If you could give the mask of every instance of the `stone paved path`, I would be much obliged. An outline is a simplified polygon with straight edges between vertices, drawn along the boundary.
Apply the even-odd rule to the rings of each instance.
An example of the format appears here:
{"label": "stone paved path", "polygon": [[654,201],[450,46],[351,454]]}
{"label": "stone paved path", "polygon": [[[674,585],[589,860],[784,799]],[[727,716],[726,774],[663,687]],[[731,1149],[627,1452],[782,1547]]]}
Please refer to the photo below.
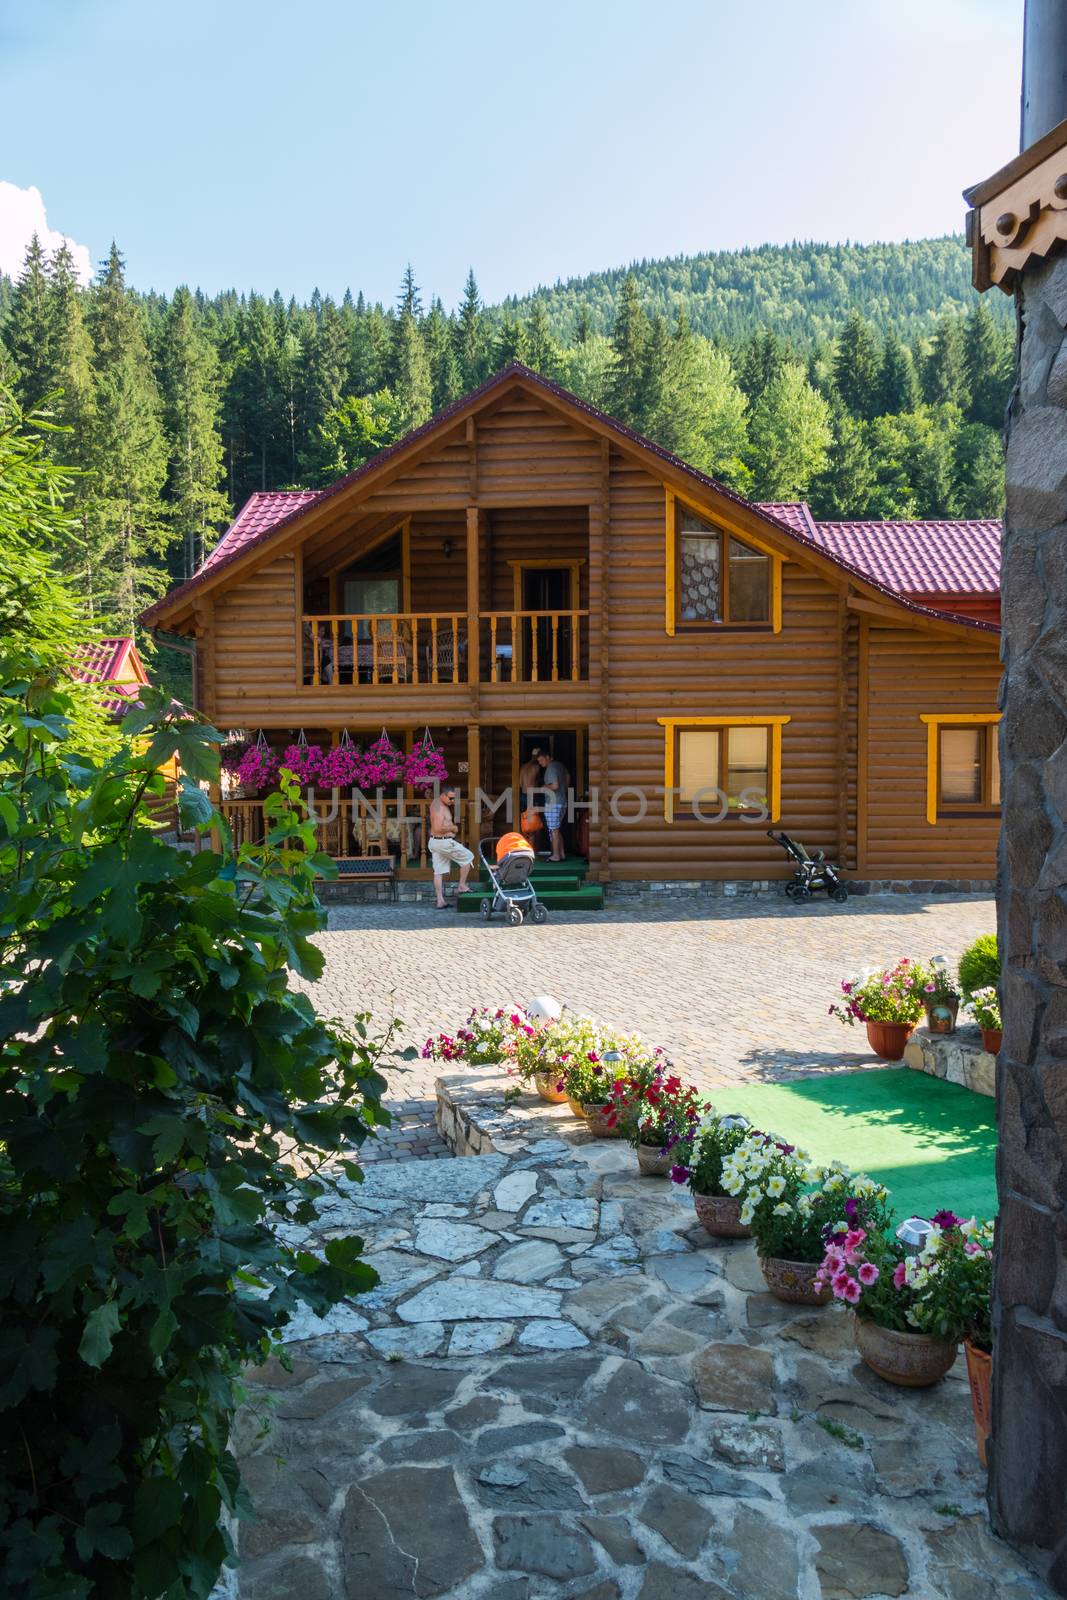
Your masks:
{"label": "stone paved path", "polygon": [[358,1230],[382,1279],[372,1294],[288,1329],[293,1371],[274,1364],[259,1373],[238,1438],[259,1521],[241,1529],[240,1600],[683,1600],[852,1600],[908,1595],[916,1600],[1044,1600],[1050,1593],[1019,1555],[988,1535],[962,1362],[932,1391],[895,1390],[856,1361],[847,1313],[785,1306],[766,1293],[751,1244],[714,1242],[696,1226],[687,1196],[663,1180],[639,1178],[632,1153],[617,1141],[592,1141],[565,1111],[530,1099],[505,1112],[497,1081],[451,1090],[492,1139],[496,1152],[459,1160],[382,1162],[329,1206],[307,1243]]}
{"label": "stone paved path", "polygon": [[[908,954],[921,959],[942,953],[955,961],[975,935],[995,928],[994,902],[985,896],[886,896],[857,897],[842,908],[818,901],[796,909],[778,897],[736,901],[671,901],[613,906],[598,914],[559,914],[546,925],[514,929],[461,916],[446,917],[417,906],[356,906],[331,909],[329,931],[318,938],[326,956],[326,972],[311,991],[320,1010],[343,1018],[368,1009],[379,1024],[396,1015],[405,1024],[399,1043],[422,1045],[428,1033],[456,1028],[472,1005],[506,1005],[545,993],[664,1047],[689,1080],[706,1089],[728,1080],[779,1077],[790,1072],[854,1066],[871,1060],[862,1028],[846,1029],[826,1012],[843,975]],[[433,1064],[399,1063],[388,1071],[394,1096],[432,1101]]]}

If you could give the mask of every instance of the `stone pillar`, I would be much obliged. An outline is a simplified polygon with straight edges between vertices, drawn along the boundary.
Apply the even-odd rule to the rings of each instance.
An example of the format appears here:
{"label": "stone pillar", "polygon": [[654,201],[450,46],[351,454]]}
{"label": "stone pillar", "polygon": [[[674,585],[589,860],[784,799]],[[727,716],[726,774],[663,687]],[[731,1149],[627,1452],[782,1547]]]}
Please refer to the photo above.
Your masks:
{"label": "stone pillar", "polygon": [[997,884],[1004,1038],[998,1071],[998,1187],[1000,1199],[994,1298],[994,1373],[990,1508],[994,1527],[1003,1537],[1053,1550],[1051,1581],[1058,1593],[1067,1595],[1067,255],[1029,263],[1017,288],[1021,332],[1017,380],[1007,434],[1007,504],[1002,584],[1004,681],[1001,739],[1005,802]]}

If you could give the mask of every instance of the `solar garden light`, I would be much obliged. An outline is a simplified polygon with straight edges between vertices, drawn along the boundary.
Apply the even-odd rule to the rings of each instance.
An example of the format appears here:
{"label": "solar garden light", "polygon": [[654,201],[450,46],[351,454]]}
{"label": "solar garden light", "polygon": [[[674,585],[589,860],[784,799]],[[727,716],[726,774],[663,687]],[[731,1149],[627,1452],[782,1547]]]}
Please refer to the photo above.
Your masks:
{"label": "solar garden light", "polygon": [[613,1047],[605,1052],[601,1058],[603,1062],[611,1065],[615,1065],[624,1059],[622,1054],[617,1048]]}
{"label": "solar garden light", "polygon": [[934,1229],[932,1222],[919,1217],[913,1216],[906,1219],[896,1230],[896,1237],[904,1244],[906,1252],[910,1255],[917,1255],[924,1249]]}
{"label": "solar garden light", "polygon": [[538,996],[531,1000],[526,1007],[527,1014],[531,1019],[546,1021],[553,1021],[558,1020],[562,1013],[563,1008],[560,1002],[551,996]]}
{"label": "solar garden light", "polygon": [[744,1128],[749,1126],[748,1119],[740,1114],[730,1114],[721,1118],[719,1123],[719,1127],[724,1130],[730,1130]]}

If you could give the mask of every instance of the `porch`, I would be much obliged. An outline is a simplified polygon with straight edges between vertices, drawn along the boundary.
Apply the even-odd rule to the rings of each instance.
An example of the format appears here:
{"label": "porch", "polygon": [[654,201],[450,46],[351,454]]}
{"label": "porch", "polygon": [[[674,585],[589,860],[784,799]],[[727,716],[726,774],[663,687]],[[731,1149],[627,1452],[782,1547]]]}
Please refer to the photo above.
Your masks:
{"label": "porch", "polygon": [[[519,771],[535,749],[541,749],[565,763],[576,799],[586,796],[588,784],[586,727],[560,729],[468,724],[447,726],[266,729],[260,734],[277,760],[298,740],[326,754],[344,741],[364,750],[385,736],[396,751],[406,756],[427,737],[443,759],[448,778],[461,793],[454,812],[461,840],[477,855],[478,841],[520,827],[526,800],[519,787]],[[428,847],[431,794],[398,781],[364,792],[314,786],[302,791],[311,797],[318,849],[338,860],[372,856],[390,860],[397,880],[429,880],[433,873]],[[540,860],[534,872],[553,898],[582,891],[588,866],[588,824],[581,822],[586,813],[578,809],[562,826],[567,857],[561,868]],[[237,845],[262,841],[266,830],[264,798],[242,793],[230,780],[220,796],[220,809]],[[547,833],[531,834],[533,847],[547,850]],[[477,909],[479,896],[469,896],[461,910]],[[472,884],[478,882],[478,870],[472,869]]]}

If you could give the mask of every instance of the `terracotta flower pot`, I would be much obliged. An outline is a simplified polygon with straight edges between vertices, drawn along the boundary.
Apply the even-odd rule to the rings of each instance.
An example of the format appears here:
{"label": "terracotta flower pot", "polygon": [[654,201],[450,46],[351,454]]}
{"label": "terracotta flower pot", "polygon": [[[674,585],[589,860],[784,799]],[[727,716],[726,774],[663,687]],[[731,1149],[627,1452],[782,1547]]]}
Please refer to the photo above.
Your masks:
{"label": "terracotta flower pot", "polygon": [[586,1112],[583,1105],[569,1095],[565,1095],[566,1100],[573,1114],[577,1117],[584,1120],[586,1116]]}
{"label": "terracotta flower pot", "polygon": [[992,1354],[980,1349],[965,1338],[964,1349],[974,1418],[978,1459],[983,1466],[987,1466],[987,1443],[991,1430],[991,1396]]}
{"label": "terracotta flower pot", "polygon": [[673,1152],[650,1145],[638,1144],[636,1148],[639,1168],[641,1173],[646,1176],[668,1176],[674,1163]]}
{"label": "terracotta flower pot", "polygon": [[926,1002],[926,1027],[931,1034],[951,1035],[956,1029],[959,1002],[956,998],[937,1003]]}
{"label": "terracotta flower pot", "polygon": [[693,1192],[694,1207],[697,1217],[708,1233],[716,1237],[731,1238],[751,1238],[751,1231],[739,1221],[741,1200],[732,1196],[710,1195]]}
{"label": "terracotta flower pot", "polygon": [[805,1263],[760,1256],[760,1265],[769,1290],[776,1297],[785,1302],[816,1306],[826,1305],[832,1297],[831,1286],[815,1282],[820,1263]]}
{"label": "terracotta flower pot", "polygon": [[537,1092],[542,1099],[550,1103],[565,1103],[567,1099],[566,1092],[556,1088],[559,1079],[553,1076],[535,1075],[534,1082]]}
{"label": "terracotta flower pot", "polygon": [[1002,1043],[1002,1029],[981,1028],[983,1048],[987,1053],[995,1055],[999,1053]]}
{"label": "terracotta flower pot", "polygon": [[868,1040],[874,1053],[884,1060],[897,1061],[902,1060],[906,1045],[915,1027],[915,1023],[876,1022],[867,1020],[866,1027]]}
{"label": "terracotta flower pot", "polygon": [[588,1131],[596,1138],[621,1138],[623,1132],[618,1110],[611,1101],[603,1104],[587,1103],[583,1105],[582,1110],[587,1122]]}
{"label": "terracotta flower pot", "polygon": [[857,1315],[854,1325],[856,1347],[863,1361],[879,1376],[891,1383],[905,1387],[928,1387],[942,1379],[956,1359],[957,1344],[924,1333],[887,1329]]}

